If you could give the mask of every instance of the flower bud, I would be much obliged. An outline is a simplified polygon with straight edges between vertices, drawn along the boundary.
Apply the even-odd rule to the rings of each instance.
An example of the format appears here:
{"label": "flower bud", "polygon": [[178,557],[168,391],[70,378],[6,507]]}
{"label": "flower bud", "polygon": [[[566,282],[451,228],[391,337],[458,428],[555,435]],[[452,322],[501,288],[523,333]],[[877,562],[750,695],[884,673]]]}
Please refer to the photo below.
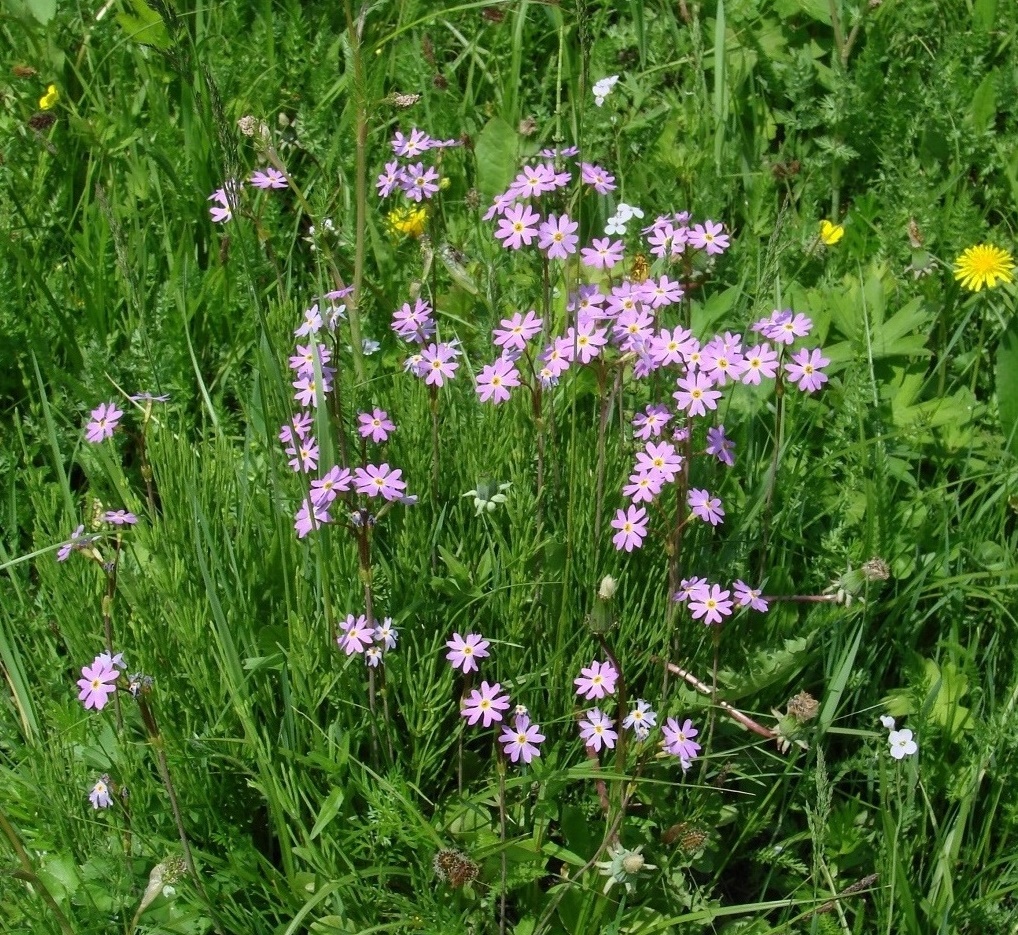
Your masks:
{"label": "flower bud", "polygon": [[601,582],[598,591],[598,597],[603,601],[608,601],[613,598],[617,590],[618,582],[611,575],[605,575]]}

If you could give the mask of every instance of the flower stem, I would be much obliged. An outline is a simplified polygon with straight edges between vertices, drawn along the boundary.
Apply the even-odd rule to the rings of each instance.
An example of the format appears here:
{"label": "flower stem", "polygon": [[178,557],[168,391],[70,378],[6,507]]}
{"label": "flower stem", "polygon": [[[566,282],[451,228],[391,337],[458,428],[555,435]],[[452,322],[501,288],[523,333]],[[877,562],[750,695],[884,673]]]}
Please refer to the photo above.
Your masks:
{"label": "flower stem", "polygon": [[506,927],[507,881],[506,830],[506,816],[505,797],[506,793],[505,780],[506,767],[503,753],[496,751],[499,786],[498,800],[499,812],[500,862],[500,897],[499,930],[500,935],[505,935]]}

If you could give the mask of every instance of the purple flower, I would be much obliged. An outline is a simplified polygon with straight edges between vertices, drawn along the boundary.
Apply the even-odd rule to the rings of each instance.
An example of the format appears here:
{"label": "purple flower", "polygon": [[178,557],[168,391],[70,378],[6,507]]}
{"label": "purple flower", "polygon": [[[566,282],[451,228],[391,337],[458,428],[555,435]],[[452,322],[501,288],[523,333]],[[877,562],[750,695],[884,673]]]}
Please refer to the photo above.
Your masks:
{"label": "purple flower", "polygon": [[580,162],[581,181],[594,187],[595,191],[603,195],[615,190],[615,178],[600,166],[584,162]]}
{"label": "purple flower", "polygon": [[215,223],[222,223],[229,222],[232,218],[232,212],[238,201],[238,196],[242,183],[235,180],[228,180],[221,189],[218,189],[206,200],[216,202],[209,210],[211,220]]}
{"label": "purple flower", "polygon": [[397,630],[393,627],[391,618],[385,617],[381,624],[376,625],[373,632],[374,641],[382,646],[386,650],[390,650],[396,647],[399,634]]}
{"label": "purple flower", "polygon": [[376,182],[378,193],[381,198],[387,198],[398,185],[401,177],[401,170],[399,162],[394,160],[385,164],[385,172],[379,175]]}
{"label": "purple flower", "polygon": [[651,404],[646,407],[645,412],[636,414],[633,420],[634,432],[634,438],[646,440],[653,436],[658,438],[664,426],[671,420],[671,415],[666,407],[656,404]]}
{"label": "purple flower", "polygon": [[455,359],[457,352],[453,347],[445,343],[440,344],[430,343],[428,347],[421,351],[421,361],[419,375],[423,376],[427,385],[443,386],[446,379],[452,379],[459,364]]}
{"label": "purple flower", "polygon": [[581,676],[574,679],[577,694],[581,695],[587,700],[601,699],[608,695],[614,694],[618,673],[614,666],[609,662],[602,663],[595,660],[587,667],[581,668]]}
{"label": "purple flower", "polygon": [[393,314],[391,328],[398,336],[407,341],[414,343],[422,344],[426,338],[431,337],[435,331],[435,326],[431,316],[433,310],[428,303],[418,298],[412,307],[407,302]]}
{"label": "purple flower", "polygon": [[708,428],[707,435],[706,453],[715,457],[720,461],[730,467],[734,465],[733,453],[735,446],[733,441],[726,436],[724,425]]}
{"label": "purple flower", "polygon": [[130,512],[123,510],[109,511],[105,512],[102,518],[104,522],[117,526],[137,524],[138,520],[137,516]]}
{"label": "purple flower", "polygon": [[712,497],[707,490],[692,488],[687,495],[687,501],[693,513],[706,522],[710,522],[714,527],[722,522],[725,515],[720,498]]}
{"label": "purple flower", "polygon": [[707,595],[709,588],[709,584],[705,578],[693,577],[695,578],[683,579],[680,583],[680,588],[673,596],[673,601],[683,603],[690,599],[699,599]]}
{"label": "purple flower", "polygon": [[622,492],[624,496],[631,498],[634,503],[650,502],[660,493],[665,481],[664,475],[654,467],[649,469],[641,469],[630,475],[629,484],[623,487]]}
{"label": "purple flower", "polygon": [[307,336],[311,334],[316,334],[322,327],[323,321],[318,304],[314,304],[309,308],[305,310],[303,319],[301,324],[294,332],[295,337]]}
{"label": "purple flower", "polygon": [[537,223],[542,217],[527,204],[517,204],[505,211],[494,236],[503,242],[502,246],[508,249],[518,250],[524,245],[529,246],[538,234]]}
{"label": "purple flower", "polygon": [[420,202],[438,192],[439,188],[436,182],[439,178],[437,171],[432,167],[425,168],[423,164],[419,162],[414,165],[407,167],[403,172],[400,185],[407,197],[416,202]]}
{"label": "purple flower", "polygon": [[432,138],[417,128],[412,128],[409,137],[405,136],[401,131],[396,131],[391,142],[395,155],[405,158],[413,158],[431,148]]}
{"label": "purple flower", "polygon": [[511,361],[503,357],[496,360],[493,364],[483,367],[477,378],[476,391],[481,402],[489,401],[496,405],[510,398],[509,388],[520,386],[519,374]]}
{"label": "purple flower", "polygon": [[760,589],[752,589],[741,580],[736,580],[733,585],[734,597],[736,603],[741,607],[748,606],[757,611],[764,612],[768,611],[768,602],[761,597],[762,593]]}
{"label": "purple flower", "polygon": [[386,441],[390,433],[395,430],[395,425],[389,418],[386,411],[376,408],[369,412],[358,413],[358,431],[362,438],[370,438],[373,442],[380,443]]}
{"label": "purple flower", "polygon": [[592,240],[592,247],[581,249],[581,260],[582,264],[591,268],[610,269],[621,261],[624,246],[621,240],[612,241],[607,237],[605,238],[596,238]]}
{"label": "purple flower", "polygon": [[315,368],[315,361],[317,356],[320,368],[331,361],[331,352],[325,344],[310,342],[307,346],[297,345],[295,354],[289,358],[289,367],[296,372],[298,376],[313,376]]}
{"label": "purple flower", "polygon": [[681,326],[677,326],[670,332],[666,329],[662,329],[660,333],[652,338],[650,342],[650,353],[657,366],[677,365],[683,363],[687,352],[692,348],[692,336],[690,332]]}
{"label": "purple flower", "polygon": [[107,808],[111,806],[113,801],[108,788],[109,777],[105,774],[95,783],[88,797],[92,805],[93,809]]}
{"label": "purple flower", "polygon": [[689,231],[688,242],[696,248],[705,250],[708,255],[722,254],[729,246],[729,237],[723,233],[723,225],[707,219],[703,225],[697,224]]}
{"label": "purple flower", "polygon": [[691,375],[677,380],[678,390],[672,394],[680,410],[687,411],[690,416],[705,415],[707,409],[713,410],[717,408],[717,400],[723,395],[718,391],[711,389],[713,383],[709,377],[701,373],[695,373]]}
{"label": "purple flower", "polygon": [[321,504],[305,499],[295,515],[295,529],[299,538],[303,538],[321,525],[332,521],[329,513],[327,504]]}
{"label": "purple flower", "polygon": [[320,478],[311,482],[310,499],[316,510],[325,510],[338,494],[349,491],[352,484],[352,476],[349,469],[334,466]]}
{"label": "purple flower", "polygon": [[499,738],[499,742],[503,744],[505,754],[516,764],[522,757],[524,764],[530,764],[533,758],[540,756],[540,750],[538,745],[546,739],[539,731],[539,725],[530,723],[529,715],[519,714],[515,718],[513,727],[503,726],[503,732]]}
{"label": "purple flower", "polygon": [[130,400],[137,403],[144,402],[148,403],[155,402],[164,402],[170,399],[170,395],[163,395],[155,396],[147,392],[143,392],[129,397]]}
{"label": "purple flower", "polygon": [[[291,384],[295,389],[294,399],[302,406],[313,406],[317,408],[319,396],[317,383],[313,374],[309,376],[302,376]],[[322,396],[328,393],[331,388],[331,384],[326,374],[323,372],[321,391]]]}
{"label": "purple flower", "polygon": [[643,508],[630,505],[626,511],[618,509],[615,517],[611,522],[611,526],[619,531],[613,537],[613,543],[618,550],[624,549],[629,553],[635,548],[640,548],[646,534],[647,512]]}
{"label": "purple flower", "polygon": [[820,349],[809,350],[803,347],[797,353],[792,355],[792,362],[784,365],[790,381],[797,384],[801,390],[811,393],[820,388],[829,378],[820,370],[829,364],[830,360],[822,356]]}
{"label": "purple flower", "polygon": [[489,727],[493,722],[502,720],[502,712],[508,708],[510,703],[508,694],[500,695],[501,685],[497,682],[492,686],[486,681],[482,681],[480,688],[472,690],[469,698],[464,702],[460,712],[462,717],[466,718],[469,724],[473,727],[481,718],[484,728]]}
{"label": "purple flower", "polygon": [[457,631],[452,640],[445,642],[451,651],[445,656],[454,669],[459,668],[465,674],[478,669],[477,660],[489,656],[487,649],[490,643],[480,635],[471,633],[462,638]]}
{"label": "purple flower", "polygon": [[111,437],[124,413],[116,407],[116,403],[100,404],[91,414],[91,418],[86,427],[86,440],[93,443],[97,443]]}
{"label": "purple flower", "polygon": [[601,749],[602,745],[610,749],[614,747],[619,734],[613,729],[614,721],[596,707],[586,712],[586,717],[579,722],[580,733],[585,745],[598,753]]}
{"label": "purple flower", "polygon": [[342,634],[337,637],[337,644],[348,656],[358,653],[363,653],[366,647],[374,641],[373,629],[367,625],[367,618],[363,615],[356,616],[349,614],[345,621],[341,622],[339,626]]}
{"label": "purple flower", "polygon": [[84,535],[84,525],[79,525],[72,534],[70,541],[65,543],[58,549],[56,557],[58,562],[65,562],[70,555],[72,551],[85,551],[96,540],[97,536],[91,535]]}
{"label": "purple flower", "polygon": [[687,718],[681,726],[674,718],[669,718],[662,727],[664,738],[662,745],[665,752],[678,757],[683,761],[683,769],[687,769],[692,759],[696,758],[702,747],[691,739],[698,735],[699,731],[694,727],[691,720]]}
{"label": "purple flower", "polygon": [[86,666],[81,669],[82,678],[76,681],[81,690],[78,696],[78,700],[82,701],[86,710],[90,709],[101,710],[107,702],[109,697],[116,689],[115,683],[119,677],[119,673],[115,666],[109,664],[102,657],[96,657],[91,666]]}
{"label": "purple flower", "polygon": [[401,479],[402,469],[391,469],[387,463],[377,466],[369,463],[363,468],[356,468],[354,474],[354,483],[357,493],[364,494],[372,497],[381,496],[388,501],[398,500],[406,489],[406,484]]}
{"label": "purple flower", "polygon": [[253,172],[249,180],[250,184],[259,189],[285,189],[288,185],[286,177],[283,173],[274,168],[270,167],[264,170],[260,170]]}
{"label": "purple flower", "polygon": [[691,614],[694,619],[704,618],[703,622],[707,625],[714,623],[723,623],[723,618],[732,615],[732,602],[729,598],[730,591],[721,589],[720,585],[714,584],[707,589],[690,598],[689,605]]}
{"label": "purple flower", "polygon": [[789,346],[799,337],[805,337],[810,333],[812,326],[812,320],[800,313],[794,313],[790,310],[776,310],[772,315],[769,321],[763,329],[763,333],[772,340]]}
{"label": "purple flower", "polygon": [[372,668],[377,668],[382,661],[383,657],[383,651],[378,645],[370,645],[364,651],[365,663]]}
{"label": "purple flower", "polygon": [[507,350],[524,351],[527,341],[539,333],[543,324],[542,319],[536,316],[534,310],[528,310],[525,316],[518,311],[509,319],[502,319],[500,323],[502,328],[493,330],[493,343]]}
{"label": "purple flower", "polygon": [[557,187],[557,183],[554,169],[550,169],[546,163],[536,166],[524,166],[507,191],[508,194],[518,199],[536,197],[545,192],[552,191]]}
{"label": "purple flower", "polygon": [[311,413],[305,412],[301,412],[294,415],[289,423],[282,426],[278,436],[281,442],[290,445],[294,444],[295,439],[303,439],[309,432],[313,423],[313,417]]}
{"label": "purple flower", "polygon": [[743,367],[741,378],[743,383],[749,385],[760,385],[761,377],[774,378],[777,371],[777,355],[769,344],[765,343],[751,348],[744,354]]}
{"label": "purple flower", "polygon": [[683,458],[677,454],[673,445],[667,442],[648,442],[644,451],[636,453],[636,470],[657,470],[668,483],[674,482],[677,474],[682,468]]}
{"label": "purple flower", "polygon": [[304,438],[300,439],[298,445],[285,448],[285,454],[292,456],[288,463],[293,471],[308,473],[318,468],[319,447],[314,436],[309,435]]}
{"label": "purple flower", "polygon": [[545,251],[548,259],[567,259],[569,255],[576,252],[576,245],[579,239],[575,232],[579,225],[563,213],[559,219],[553,214],[539,227],[540,239],[538,244],[539,248]]}

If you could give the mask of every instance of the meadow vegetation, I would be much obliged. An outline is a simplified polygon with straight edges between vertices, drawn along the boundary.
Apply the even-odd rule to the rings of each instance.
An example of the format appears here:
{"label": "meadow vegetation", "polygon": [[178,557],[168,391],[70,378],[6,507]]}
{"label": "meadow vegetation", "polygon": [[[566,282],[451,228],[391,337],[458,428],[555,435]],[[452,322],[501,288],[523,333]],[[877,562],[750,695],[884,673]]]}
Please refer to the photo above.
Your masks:
{"label": "meadow vegetation", "polygon": [[1018,27],[998,0],[691,0],[324,3],[4,0],[0,241],[0,932],[513,934],[1018,933],[1018,602],[1018,339],[1012,257],[1018,205]]}

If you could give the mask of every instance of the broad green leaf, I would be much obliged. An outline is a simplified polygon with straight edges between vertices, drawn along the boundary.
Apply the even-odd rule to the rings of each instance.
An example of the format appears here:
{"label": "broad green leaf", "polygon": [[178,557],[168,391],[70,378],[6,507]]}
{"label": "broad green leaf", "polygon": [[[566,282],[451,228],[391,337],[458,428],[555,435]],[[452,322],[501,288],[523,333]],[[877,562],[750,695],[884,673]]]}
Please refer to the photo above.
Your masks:
{"label": "broad green leaf", "polygon": [[505,190],[516,174],[516,169],[519,145],[519,136],[507,122],[499,117],[494,117],[485,126],[478,135],[475,147],[475,155],[477,162],[478,188],[484,200],[488,201],[496,194]]}
{"label": "broad green leaf", "polygon": [[997,70],[991,70],[984,78],[977,89],[974,95],[969,115],[974,129],[978,132],[985,132],[989,127],[997,112],[995,85],[997,78]]}
{"label": "broad green leaf", "polygon": [[116,15],[117,21],[129,39],[160,49],[170,48],[171,40],[160,15],[142,0],[129,0],[133,12],[121,12]]}

